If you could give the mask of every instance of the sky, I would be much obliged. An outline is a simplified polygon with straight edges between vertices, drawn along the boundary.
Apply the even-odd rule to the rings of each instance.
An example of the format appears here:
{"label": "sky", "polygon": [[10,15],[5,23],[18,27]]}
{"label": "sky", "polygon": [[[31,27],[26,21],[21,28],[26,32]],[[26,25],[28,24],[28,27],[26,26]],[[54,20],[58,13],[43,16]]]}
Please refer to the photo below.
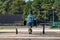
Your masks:
{"label": "sky", "polygon": [[27,2],[29,0],[24,0]]}
{"label": "sky", "polygon": [[[26,2],[30,0],[25,0]],[[32,1],[33,0],[31,0],[31,1]]]}
{"label": "sky", "polygon": [[[26,2],[30,0],[25,0],[25,2]],[[32,1],[33,0],[31,0],[31,1]],[[59,0],[59,1],[60,1],[60,0]]]}

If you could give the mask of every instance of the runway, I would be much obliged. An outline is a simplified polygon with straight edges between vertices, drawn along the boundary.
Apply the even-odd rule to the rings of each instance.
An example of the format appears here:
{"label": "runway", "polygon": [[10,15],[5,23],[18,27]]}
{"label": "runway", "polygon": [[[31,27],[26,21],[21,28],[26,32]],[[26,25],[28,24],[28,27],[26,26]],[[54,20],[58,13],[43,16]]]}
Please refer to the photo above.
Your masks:
{"label": "runway", "polygon": [[60,40],[60,37],[0,37],[0,40]]}
{"label": "runway", "polygon": [[32,28],[33,31],[32,34],[28,34],[28,28],[18,28],[18,34],[16,34],[16,30],[15,29],[9,30],[11,29],[5,30],[0,30],[0,40],[60,40],[60,30],[59,29],[55,30],[57,29],[50,29],[46,28],[45,30],[45,34],[43,36],[42,32],[42,28]]}
{"label": "runway", "polygon": [[[60,30],[58,28],[57,30],[51,29],[45,29],[45,32],[60,32]],[[19,31],[17,32],[28,32],[28,28],[21,28],[17,30]],[[12,30],[8,29],[10,30],[0,30],[0,32],[16,32],[16,29],[10,29]],[[42,32],[43,31],[42,28],[36,28],[31,30],[33,30],[33,32]]]}

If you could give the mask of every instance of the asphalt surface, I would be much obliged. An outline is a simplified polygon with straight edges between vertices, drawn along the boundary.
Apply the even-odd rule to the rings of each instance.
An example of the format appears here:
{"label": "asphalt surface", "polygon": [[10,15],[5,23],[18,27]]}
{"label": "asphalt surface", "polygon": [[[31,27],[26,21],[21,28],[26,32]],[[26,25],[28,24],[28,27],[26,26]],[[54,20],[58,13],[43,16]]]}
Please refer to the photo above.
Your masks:
{"label": "asphalt surface", "polygon": [[40,38],[34,37],[36,38],[30,37],[29,38],[27,37],[28,38],[24,37],[26,38],[20,37],[11,37],[13,38],[9,37],[5,38],[7,37],[4,38],[3,36],[1,39],[0,37],[0,40],[60,40],[60,36],[59,38],[57,37],[38,37]]}
{"label": "asphalt surface", "polygon": [[0,38],[0,40],[60,40],[60,39],[50,39],[46,38],[48,39],[44,39],[38,38],[40,39],[32,38],[33,39],[27,38],[28,39],[24,38],[23,39],[21,38]]}
{"label": "asphalt surface", "polygon": [[[3,31],[5,30],[0,30],[0,40],[60,40],[60,30],[52,30],[45,28],[48,30],[45,30],[45,34],[43,36],[42,31],[42,27],[41,26],[37,28],[33,28],[34,32],[33,30],[32,34],[28,34],[28,30],[27,32],[28,28],[24,28],[26,29],[18,27],[18,31],[19,30],[18,34],[16,34],[16,30],[14,28],[13,32],[12,30],[7,30]],[[49,28],[49,27],[48,26],[48,28]],[[22,31],[21,32],[21,30],[22,30]],[[49,32],[49,30],[50,30],[50,31]],[[5,33],[5,31],[6,31],[6,32]],[[8,32],[7,33],[7,31],[8,31]],[[11,33],[11,31],[12,31],[12,32]]]}
{"label": "asphalt surface", "polygon": [[[0,32],[0,40],[60,40],[60,32],[50,32],[52,31],[48,32],[48,31],[43,35],[41,31],[39,31],[35,32],[37,31],[33,32],[32,34],[28,34],[28,32],[20,32],[17,34],[14,32]],[[23,28],[23,30],[24,30],[24,29]]]}
{"label": "asphalt surface", "polygon": [[45,32],[44,36],[42,32],[32,32],[32,34],[30,34],[27,32],[20,32],[17,34],[13,32],[14,33],[10,33],[2,32],[1,34],[0,32],[0,37],[60,37],[60,32]]}
{"label": "asphalt surface", "polygon": [[26,39],[22,38],[24,39],[16,38],[0,38],[0,40],[60,40],[60,39],[34,39],[36,38],[32,39]]}

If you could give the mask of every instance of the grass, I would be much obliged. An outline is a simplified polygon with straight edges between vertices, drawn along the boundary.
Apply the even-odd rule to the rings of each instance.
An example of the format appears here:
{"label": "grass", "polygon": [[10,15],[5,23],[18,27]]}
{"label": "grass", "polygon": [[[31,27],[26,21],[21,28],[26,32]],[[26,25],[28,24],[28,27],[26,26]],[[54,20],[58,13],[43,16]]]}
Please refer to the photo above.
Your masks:
{"label": "grass", "polygon": [[0,30],[12,29],[15,29],[17,27],[10,27],[0,26]]}

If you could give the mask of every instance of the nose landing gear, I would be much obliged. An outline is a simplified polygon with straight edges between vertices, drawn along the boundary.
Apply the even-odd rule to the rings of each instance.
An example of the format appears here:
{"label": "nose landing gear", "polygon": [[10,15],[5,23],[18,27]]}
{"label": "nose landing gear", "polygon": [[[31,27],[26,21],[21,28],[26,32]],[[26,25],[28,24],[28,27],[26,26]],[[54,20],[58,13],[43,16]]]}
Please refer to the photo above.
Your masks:
{"label": "nose landing gear", "polygon": [[32,28],[29,28],[28,30],[29,34],[32,34]]}

